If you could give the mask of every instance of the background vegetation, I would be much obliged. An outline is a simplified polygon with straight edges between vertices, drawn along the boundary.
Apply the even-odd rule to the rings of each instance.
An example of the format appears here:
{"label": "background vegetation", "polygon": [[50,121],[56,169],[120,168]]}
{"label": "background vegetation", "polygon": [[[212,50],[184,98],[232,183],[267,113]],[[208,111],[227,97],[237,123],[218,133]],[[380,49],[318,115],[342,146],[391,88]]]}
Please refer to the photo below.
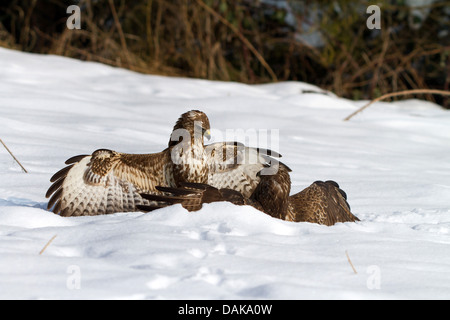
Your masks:
{"label": "background vegetation", "polygon": [[[433,89],[450,90],[450,1],[427,1],[428,5],[412,8],[405,1],[381,0],[374,3],[381,7],[381,30],[371,30],[366,27],[368,1],[352,0],[319,1],[279,0],[131,0],[83,0],[77,1],[13,0],[0,3],[0,46],[31,52],[55,54],[86,60],[97,61],[146,73],[252,83],[292,80],[306,81],[350,99],[372,99],[386,93],[409,89]],[[81,7],[81,30],[69,30],[66,26],[68,6],[74,4]],[[425,98],[450,108],[448,97],[427,95]]]}

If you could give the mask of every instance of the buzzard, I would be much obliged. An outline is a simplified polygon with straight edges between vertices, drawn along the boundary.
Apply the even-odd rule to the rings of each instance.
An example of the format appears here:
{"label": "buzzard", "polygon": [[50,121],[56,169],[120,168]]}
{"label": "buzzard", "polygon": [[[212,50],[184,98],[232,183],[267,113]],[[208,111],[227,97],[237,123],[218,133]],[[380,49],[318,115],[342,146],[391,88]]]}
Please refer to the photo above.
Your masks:
{"label": "buzzard", "polygon": [[289,174],[291,170],[276,158],[282,157],[278,153],[265,149],[247,147],[237,142],[220,142],[204,146],[204,137],[209,138],[210,123],[206,114],[197,110],[192,110],[181,115],[174,127],[167,148],[158,153],[148,154],[128,154],[102,148],[89,155],[81,155],[70,158],[65,162],[68,166],[54,174],[50,180],[52,184],[45,195],[49,199],[48,208],[63,216],[96,215],[130,211],[144,210],[148,211],[176,203],[180,203],[190,211],[199,210],[204,202],[228,201],[240,205],[250,205],[276,218],[292,221],[306,221],[329,225],[339,222],[359,220],[350,211],[345,194],[334,181],[316,182],[301,192],[290,196],[291,183]]}
{"label": "buzzard", "polygon": [[249,198],[236,190],[224,188],[217,188],[207,184],[191,183],[182,183],[180,187],[172,188],[156,187],[165,194],[141,194],[146,199],[152,201],[150,205],[139,206],[140,210],[148,211],[174,204],[179,203],[189,211],[196,211],[201,209],[203,203],[208,203],[222,201],[227,201],[237,205],[249,205],[273,217],[288,221],[316,223],[331,226],[338,222],[360,221],[351,211],[346,194],[335,181],[317,181],[300,192],[290,196],[290,180],[288,167],[281,163],[278,172],[272,175],[258,175],[261,179]]}
{"label": "buzzard", "polygon": [[[158,153],[148,154],[128,154],[106,149],[98,149],[90,155],[81,155],[70,158],[65,162],[68,166],[54,174],[50,180],[52,184],[45,195],[49,199],[48,208],[63,216],[97,215],[138,210],[137,205],[150,205],[149,200],[141,198],[141,193],[161,193],[156,187],[178,187],[184,182],[208,184],[218,188],[227,188],[236,190],[246,197],[250,197],[259,182],[258,172],[275,168],[279,164],[273,157],[281,156],[269,150],[246,147],[238,143],[222,142],[204,146],[204,137],[209,138],[210,123],[206,114],[197,110],[192,110],[181,115],[174,127],[167,148]],[[250,158],[255,160],[249,165],[240,165],[248,162]]]}

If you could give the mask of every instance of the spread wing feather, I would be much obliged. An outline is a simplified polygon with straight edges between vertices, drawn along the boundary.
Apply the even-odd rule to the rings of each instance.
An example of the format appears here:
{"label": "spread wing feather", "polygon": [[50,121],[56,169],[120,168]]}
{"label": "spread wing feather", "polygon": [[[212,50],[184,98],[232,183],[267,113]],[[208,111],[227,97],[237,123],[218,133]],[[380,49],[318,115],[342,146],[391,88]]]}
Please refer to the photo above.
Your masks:
{"label": "spread wing feather", "polygon": [[[276,199],[272,197],[274,193],[278,192],[276,185],[280,182],[278,178],[283,176],[274,179],[275,184],[269,187],[271,188],[258,190],[258,198],[255,198],[253,194],[251,198],[244,197],[239,191],[224,188],[219,189],[209,185],[201,184],[183,184],[182,186],[173,188],[162,188],[164,195],[158,194],[141,194],[146,199],[152,201],[150,205],[139,206],[140,210],[149,211],[175,204],[180,204],[189,211],[196,211],[201,209],[203,203],[208,203],[222,201],[227,201],[237,205],[250,205],[261,211],[274,217],[280,218],[285,220],[299,222],[308,222],[322,224],[330,226],[338,222],[350,222],[359,221],[359,219],[351,213],[349,204],[347,202],[345,192],[339,188],[339,185],[333,181],[317,181],[302,191],[287,198],[288,207],[285,212],[274,212],[272,207],[282,208],[278,205],[287,199]],[[271,178],[267,177],[265,182],[270,182]],[[269,201],[260,201],[267,199]]]}
{"label": "spread wing feather", "polygon": [[170,155],[167,149],[159,153],[140,155],[125,154],[105,149],[96,150],[92,155],[83,155],[72,157],[65,162],[69,165],[56,173],[51,179],[52,184],[46,193],[46,197],[50,197],[48,208],[64,216],[93,215],[110,213],[122,211],[135,211],[138,204],[148,204],[148,201],[142,199],[139,193],[156,191],[156,185],[173,185],[171,178],[169,162]]}
{"label": "spread wing feather", "polygon": [[308,187],[296,194],[289,197],[289,203],[290,207],[286,219],[294,221],[302,221],[322,224],[327,225],[332,225],[338,222],[359,221],[359,219],[351,213],[350,207],[347,201],[347,197],[345,193],[335,181],[328,181],[324,182],[320,181],[316,181]]}
{"label": "spread wing feather", "polygon": [[201,209],[203,204],[206,203],[225,201],[233,203],[237,205],[252,205],[251,200],[244,197],[240,192],[230,189],[219,189],[207,184],[197,183],[181,183],[180,187],[170,188],[164,188],[165,195],[157,194],[141,194],[144,199],[150,200],[151,205],[141,205],[137,207],[144,211],[149,211],[175,204],[180,204],[189,211],[197,211]]}
{"label": "spread wing feather", "polygon": [[240,143],[236,142],[220,142],[206,146],[207,161],[209,165],[209,169],[208,184],[218,189],[231,189],[240,192],[244,197],[249,198],[260,181],[258,174],[270,174],[277,171],[280,163],[275,157],[282,157],[279,153],[267,149],[247,147]]}

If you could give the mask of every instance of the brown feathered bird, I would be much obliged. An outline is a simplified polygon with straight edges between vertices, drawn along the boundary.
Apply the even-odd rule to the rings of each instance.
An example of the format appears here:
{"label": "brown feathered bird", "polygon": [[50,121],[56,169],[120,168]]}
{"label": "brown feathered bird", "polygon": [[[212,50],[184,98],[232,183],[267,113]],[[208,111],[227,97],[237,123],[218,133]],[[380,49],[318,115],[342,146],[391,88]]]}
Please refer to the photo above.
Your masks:
{"label": "brown feathered bird", "polygon": [[356,217],[351,214],[344,192],[333,182],[316,182],[301,192],[289,197],[291,184],[288,167],[277,160],[280,155],[269,150],[256,148],[250,148],[235,142],[222,142],[204,146],[204,137],[209,135],[210,124],[206,114],[197,110],[192,110],[181,115],[174,127],[167,148],[159,153],[147,154],[127,154],[101,148],[90,155],[75,156],[66,161],[69,166],[57,172],[51,179],[52,184],[47,192],[46,197],[50,197],[48,208],[64,216],[95,215],[129,211],[148,210],[176,203],[180,203],[189,210],[199,210],[204,202],[227,201],[240,205],[250,205],[276,218],[293,221],[307,221],[330,225],[336,222],[357,221]]}
{"label": "brown feathered bird", "polygon": [[289,175],[290,169],[280,162],[278,173],[271,175],[264,175],[256,174],[262,179],[248,198],[238,191],[225,188],[216,188],[207,184],[189,183],[184,183],[175,188],[169,188],[157,187],[164,195],[145,194],[141,195],[146,199],[153,201],[151,205],[139,206],[141,210],[148,211],[179,203],[189,211],[196,211],[201,209],[203,204],[221,201],[227,201],[237,205],[249,205],[273,217],[288,221],[316,223],[331,226],[338,222],[352,222],[360,220],[351,213],[346,194],[335,181],[316,181],[308,187],[300,192],[291,196],[289,195],[291,182]]}
{"label": "brown feathered bird", "polygon": [[97,215],[117,212],[138,211],[137,206],[152,204],[147,200],[142,198],[140,193],[161,193],[156,187],[178,187],[184,182],[209,184],[215,187],[236,190],[246,197],[250,197],[260,180],[257,173],[264,169],[277,166],[278,162],[272,158],[280,156],[264,149],[249,148],[237,143],[216,143],[204,146],[204,136],[209,137],[210,123],[206,114],[197,110],[192,110],[181,115],[174,127],[167,148],[159,153],[147,154],[127,154],[101,148],[90,155],[81,155],[70,158],[65,162],[68,166],[57,172],[51,179],[52,184],[45,195],[49,198],[48,208],[63,216]]}

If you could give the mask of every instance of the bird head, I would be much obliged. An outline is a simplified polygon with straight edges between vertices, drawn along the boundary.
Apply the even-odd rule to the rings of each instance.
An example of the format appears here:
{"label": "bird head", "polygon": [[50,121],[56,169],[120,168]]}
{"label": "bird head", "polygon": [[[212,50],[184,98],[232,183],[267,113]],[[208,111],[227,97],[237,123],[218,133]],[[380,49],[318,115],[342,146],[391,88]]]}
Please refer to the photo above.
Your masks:
{"label": "bird head", "polygon": [[199,140],[203,145],[204,138],[205,136],[208,140],[211,138],[210,131],[210,125],[209,120],[205,113],[201,111],[197,110],[192,110],[182,114],[175,124],[171,138],[169,142],[169,147],[177,144],[180,142],[185,140],[185,138],[189,138],[192,144]]}

